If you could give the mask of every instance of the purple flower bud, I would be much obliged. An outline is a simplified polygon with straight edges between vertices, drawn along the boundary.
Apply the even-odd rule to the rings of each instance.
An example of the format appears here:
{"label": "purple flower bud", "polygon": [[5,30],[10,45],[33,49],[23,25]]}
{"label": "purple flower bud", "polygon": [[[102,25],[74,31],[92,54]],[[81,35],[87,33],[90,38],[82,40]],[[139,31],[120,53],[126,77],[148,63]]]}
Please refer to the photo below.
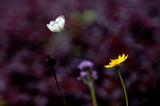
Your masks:
{"label": "purple flower bud", "polygon": [[91,76],[95,79],[97,80],[98,79],[97,72],[98,71],[92,71],[92,72]]}
{"label": "purple flower bud", "polygon": [[80,73],[80,77],[85,77],[86,76],[86,72],[85,71],[81,71]]}
{"label": "purple flower bud", "polygon": [[88,69],[89,67],[89,69],[93,67],[93,63],[91,61],[85,60],[79,64],[78,67],[80,70],[85,70],[87,68]]}
{"label": "purple flower bud", "polygon": [[86,72],[85,71],[81,71],[80,74],[79,78],[78,76],[77,79],[77,80],[81,80],[82,78],[86,76]]}
{"label": "purple flower bud", "polygon": [[81,80],[81,77],[77,77],[77,80]]}
{"label": "purple flower bud", "polygon": [[95,71],[92,71],[92,75],[95,76],[97,75],[97,71],[93,70]]}

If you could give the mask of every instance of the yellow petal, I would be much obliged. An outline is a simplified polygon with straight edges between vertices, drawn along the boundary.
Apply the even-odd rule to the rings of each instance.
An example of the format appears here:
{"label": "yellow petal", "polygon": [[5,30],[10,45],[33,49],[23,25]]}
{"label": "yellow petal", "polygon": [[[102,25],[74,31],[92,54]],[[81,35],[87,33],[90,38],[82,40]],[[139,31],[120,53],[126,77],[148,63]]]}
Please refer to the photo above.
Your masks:
{"label": "yellow petal", "polygon": [[126,60],[128,58],[128,54],[125,58],[123,58],[122,62]]}
{"label": "yellow petal", "polygon": [[125,56],[125,54],[123,54],[122,57],[123,59]]}
{"label": "yellow petal", "polygon": [[122,57],[118,59],[120,60],[118,61],[120,61],[124,58]]}
{"label": "yellow petal", "polygon": [[125,61],[128,57],[128,54],[124,59]]}
{"label": "yellow petal", "polygon": [[109,68],[114,67],[111,65],[107,65],[105,66],[104,64],[104,67]]}
{"label": "yellow petal", "polygon": [[118,59],[121,59],[121,55],[119,55]]}

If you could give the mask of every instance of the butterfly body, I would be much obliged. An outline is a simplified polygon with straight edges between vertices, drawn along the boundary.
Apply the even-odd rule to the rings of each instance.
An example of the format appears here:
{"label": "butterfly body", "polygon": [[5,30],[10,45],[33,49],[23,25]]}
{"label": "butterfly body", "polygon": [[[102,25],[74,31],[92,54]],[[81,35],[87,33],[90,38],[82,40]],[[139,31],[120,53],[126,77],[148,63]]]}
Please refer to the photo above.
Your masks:
{"label": "butterfly body", "polygon": [[57,17],[55,21],[50,21],[50,24],[47,24],[47,27],[53,32],[62,32],[65,24],[65,19],[63,15],[59,16],[58,19]]}

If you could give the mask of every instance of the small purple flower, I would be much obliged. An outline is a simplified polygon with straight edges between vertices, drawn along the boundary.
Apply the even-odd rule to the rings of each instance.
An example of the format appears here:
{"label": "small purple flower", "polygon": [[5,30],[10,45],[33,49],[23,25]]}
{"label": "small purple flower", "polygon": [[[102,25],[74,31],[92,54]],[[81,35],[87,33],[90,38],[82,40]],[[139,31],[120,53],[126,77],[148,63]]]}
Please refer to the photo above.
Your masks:
{"label": "small purple flower", "polygon": [[93,63],[91,61],[85,60],[79,64],[78,67],[80,70],[85,70],[83,69],[89,68],[89,69],[93,67]]}
{"label": "small purple flower", "polygon": [[86,72],[85,71],[81,71],[80,74],[79,78],[78,76],[77,79],[78,80],[80,80],[86,76]]}
{"label": "small purple flower", "polygon": [[96,81],[98,78],[97,71],[92,71],[91,77],[93,77]]}
{"label": "small purple flower", "polygon": [[80,75],[78,78],[77,76],[77,80],[81,80],[81,79]]}
{"label": "small purple flower", "polygon": [[85,71],[81,71],[80,74],[81,77],[85,77],[86,76],[86,72]]}

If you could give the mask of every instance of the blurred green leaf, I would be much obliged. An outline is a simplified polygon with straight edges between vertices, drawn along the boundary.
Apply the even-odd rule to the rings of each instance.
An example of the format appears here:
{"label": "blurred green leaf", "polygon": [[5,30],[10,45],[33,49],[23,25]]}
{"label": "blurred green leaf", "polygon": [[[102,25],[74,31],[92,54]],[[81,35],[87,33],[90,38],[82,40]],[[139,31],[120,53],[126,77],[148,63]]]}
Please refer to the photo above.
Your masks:
{"label": "blurred green leaf", "polygon": [[8,106],[6,101],[2,100],[0,100],[0,106]]}
{"label": "blurred green leaf", "polygon": [[82,19],[82,14],[76,11],[72,13],[71,16],[72,21],[73,20],[76,20],[79,21],[77,20],[81,21]]}
{"label": "blurred green leaf", "polygon": [[93,10],[87,10],[85,11],[84,11],[83,15],[83,19],[84,23],[90,23],[94,21],[96,19],[97,15],[95,11]]}
{"label": "blurred green leaf", "polygon": [[76,56],[81,56],[84,52],[83,48],[81,47],[83,46],[78,45],[74,47],[73,52]]}

